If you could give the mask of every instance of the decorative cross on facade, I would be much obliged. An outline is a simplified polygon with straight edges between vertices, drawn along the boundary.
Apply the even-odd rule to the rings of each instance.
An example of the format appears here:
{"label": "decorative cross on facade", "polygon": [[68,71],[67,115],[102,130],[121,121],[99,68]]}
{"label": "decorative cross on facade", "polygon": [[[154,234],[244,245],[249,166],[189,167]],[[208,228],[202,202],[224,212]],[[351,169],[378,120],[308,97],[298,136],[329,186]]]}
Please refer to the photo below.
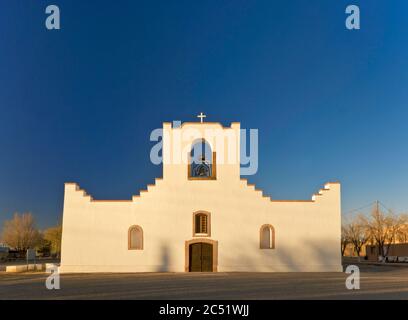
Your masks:
{"label": "decorative cross on facade", "polygon": [[203,118],[206,118],[206,114],[205,116],[202,112],[196,117],[200,118],[201,122],[202,124],[203,122]]}

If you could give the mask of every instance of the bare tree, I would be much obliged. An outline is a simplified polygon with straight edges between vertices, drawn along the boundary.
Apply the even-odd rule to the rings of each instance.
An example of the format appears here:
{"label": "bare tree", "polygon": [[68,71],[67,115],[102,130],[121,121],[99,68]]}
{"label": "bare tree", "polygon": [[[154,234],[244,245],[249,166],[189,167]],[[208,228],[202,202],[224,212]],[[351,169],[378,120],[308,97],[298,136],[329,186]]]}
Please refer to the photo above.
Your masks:
{"label": "bare tree", "polygon": [[389,227],[388,238],[385,244],[384,253],[384,257],[387,257],[389,255],[389,251],[391,244],[395,243],[397,239],[398,239],[402,238],[405,233],[406,226],[407,222],[407,217],[404,215],[396,215],[391,212],[390,212],[388,216],[388,225]]}
{"label": "bare tree", "polygon": [[406,214],[402,214],[402,216],[406,223],[401,227],[400,232],[398,232],[396,240],[397,241],[400,243],[407,243],[408,241],[408,215]]}
{"label": "bare tree", "polygon": [[406,227],[407,219],[406,215],[396,215],[390,211],[386,212],[381,211],[377,203],[372,211],[369,217],[360,216],[361,221],[365,227],[367,231],[369,236],[378,247],[378,251],[384,262],[388,255],[391,244],[395,243],[395,240],[401,237],[404,233]]}
{"label": "bare tree", "polygon": [[348,226],[347,224],[343,224],[341,228],[341,254],[343,257],[348,244],[350,243],[350,238],[348,232]]}
{"label": "bare tree", "polygon": [[347,226],[347,231],[350,241],[353,245],[355,251],[359,260],[360,260],[360,254],[363,247],[369,240],[370,238],[370,233],[367,229],[365,222],[364,216],[363,215],[359,215],[353,219]]}
{"label": "bare tree", "polygon": [[24,214],[15,213],[12,219],[4,222],[3,232],[2,233],[2,241],[11,247],[19,251],[24,251],[30,248],[34,248],[39,241],[40,237],[40,233],[36,227],[34,219],[31,213],[22,213]]}

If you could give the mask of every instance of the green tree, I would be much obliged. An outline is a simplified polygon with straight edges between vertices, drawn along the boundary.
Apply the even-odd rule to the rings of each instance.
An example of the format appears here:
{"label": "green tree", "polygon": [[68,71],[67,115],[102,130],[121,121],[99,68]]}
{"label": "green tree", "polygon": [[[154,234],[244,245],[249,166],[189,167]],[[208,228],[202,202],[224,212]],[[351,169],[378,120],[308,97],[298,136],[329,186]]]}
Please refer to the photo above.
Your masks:
{"label": "green tree", "polygon": [[60,256],[61,248],[62,229],[62,225],[57,225],[59,226],[52,227],[45,230],[43,236],[45,241],[49,242],[50,250],[51,254],[55,255],[58,257]]}

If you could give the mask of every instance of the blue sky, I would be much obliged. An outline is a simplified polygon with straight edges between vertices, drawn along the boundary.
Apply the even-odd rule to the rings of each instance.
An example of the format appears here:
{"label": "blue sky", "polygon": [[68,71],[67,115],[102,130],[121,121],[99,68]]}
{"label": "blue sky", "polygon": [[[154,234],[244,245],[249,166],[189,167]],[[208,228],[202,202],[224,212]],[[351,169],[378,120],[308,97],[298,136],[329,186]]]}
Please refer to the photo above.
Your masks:
{"label": "blue sky", "polygon": [[[408,77],[407,1],[376,0],[364,1],[309,1],[305,0],[265,1],[65,1],[1,0],[0,8],[0,224],[15,212],[32,211],[41,228],[56,224],[62,213],[64,182],[75,181],[96,198],[127,199],[161,175],[161,168],[150,163],[150,132],[166,121],[192,121],[201,110],[208,115],[207,121],[218,121],[226,125],[239,120],[243,128],[259,128],[259,172],[248,179],[275,199],[307,199],[327,181],[338,180],[342,182],[342,205],[344,213],[377,199],[399,212],[408,211],[407,89]],[[351,3],[360,5],[362,30],[350,31],[345,28],[345,7]],[[45,27],[45,6],[55,4],[61,8],[61,31],[48,31]]]}

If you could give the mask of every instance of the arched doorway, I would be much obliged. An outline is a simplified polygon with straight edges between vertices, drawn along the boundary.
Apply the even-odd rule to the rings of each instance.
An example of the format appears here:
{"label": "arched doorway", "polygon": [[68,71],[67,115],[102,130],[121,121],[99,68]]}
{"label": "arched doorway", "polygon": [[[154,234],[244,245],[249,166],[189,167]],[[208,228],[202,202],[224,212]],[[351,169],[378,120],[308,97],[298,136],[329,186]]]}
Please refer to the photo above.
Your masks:
{"label": "arched doorway", "polygon": [[186,251],[185,272],[217,272],[217,265],[218,245],[217,241],[206,239],[193,239],[195,240],[186,241],[185,247]]}

